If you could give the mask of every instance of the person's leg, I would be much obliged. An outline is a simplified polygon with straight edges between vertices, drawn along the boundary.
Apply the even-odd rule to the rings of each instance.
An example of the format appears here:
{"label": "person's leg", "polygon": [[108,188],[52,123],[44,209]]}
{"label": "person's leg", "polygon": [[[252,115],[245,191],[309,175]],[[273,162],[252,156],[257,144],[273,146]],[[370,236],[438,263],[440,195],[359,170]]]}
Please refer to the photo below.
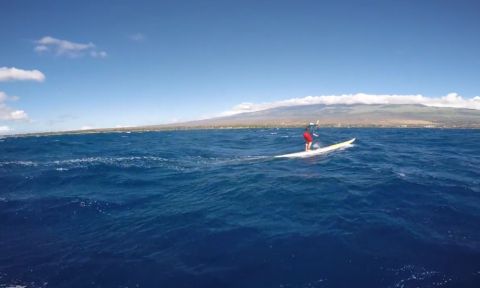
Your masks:
{"label": "person's leg", "polygon": [[308,143],[307,141],[305,144],[305,151],[308,151],[309,148]]}

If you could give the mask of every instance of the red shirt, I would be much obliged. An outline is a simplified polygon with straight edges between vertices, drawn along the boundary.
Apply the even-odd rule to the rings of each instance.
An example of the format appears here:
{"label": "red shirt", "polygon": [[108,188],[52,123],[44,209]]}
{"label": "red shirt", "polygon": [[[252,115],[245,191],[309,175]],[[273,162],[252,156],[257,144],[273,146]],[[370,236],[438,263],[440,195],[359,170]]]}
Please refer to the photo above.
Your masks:
{"label": "red shirt", "polygon": [[305,132],[304,132],[303,136],[306,142],[312,142],[313,140],[311,134],[307,131]]}

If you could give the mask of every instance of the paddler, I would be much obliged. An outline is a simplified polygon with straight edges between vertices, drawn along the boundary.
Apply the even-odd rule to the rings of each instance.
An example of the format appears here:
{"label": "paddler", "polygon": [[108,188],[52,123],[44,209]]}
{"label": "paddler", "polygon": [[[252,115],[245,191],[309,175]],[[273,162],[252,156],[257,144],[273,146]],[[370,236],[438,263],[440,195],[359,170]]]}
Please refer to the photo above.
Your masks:
{"label": "paddler", "polygon": [[312,132],[317,125],[313,123],[309,123],[308,127],[307,125],[303,134],[303,136],[305,140],[305,151],[310,151],[313,140],[312,134],[315,136],[319,136]]}
{"label": "paddler", "polygon": [[310,132],[310,128],[308,125],[305,129],[305,133],[304,131],[303,136],[306,142],[305,145],[305,151],[310,151],[311,146],[312,144],[313,138],[311,133]]}

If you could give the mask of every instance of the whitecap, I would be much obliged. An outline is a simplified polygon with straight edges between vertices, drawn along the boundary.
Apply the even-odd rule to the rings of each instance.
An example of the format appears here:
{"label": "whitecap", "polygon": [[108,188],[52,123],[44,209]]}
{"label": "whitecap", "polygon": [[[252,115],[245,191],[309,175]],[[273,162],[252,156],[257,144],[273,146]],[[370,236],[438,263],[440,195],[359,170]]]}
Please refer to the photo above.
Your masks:
{"label": "whitecap", "polygon": [[0,166],[14,165],[23,166],[36,166],[39,164],[33,161],[24,161],[18,160],[20,161],[8,161],[0,162]]}

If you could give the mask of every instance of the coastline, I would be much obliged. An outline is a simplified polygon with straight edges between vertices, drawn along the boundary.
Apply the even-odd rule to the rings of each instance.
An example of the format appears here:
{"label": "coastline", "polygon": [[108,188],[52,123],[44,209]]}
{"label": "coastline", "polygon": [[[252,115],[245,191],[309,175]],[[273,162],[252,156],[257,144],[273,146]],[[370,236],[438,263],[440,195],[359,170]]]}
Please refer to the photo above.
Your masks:
{"label": "coastline", "polygon": [[[146,132],[169,131],[207,130],[225,130],[248,129],[275,129],[296,128],[300,128],[304,127],[304,124],[295,123],[289,124],[276,124],[271,123],[267,124],[244,125],[242,124],[222,125],[190,125],[170,124],[146,126],[140,126],[117,128],[103,128],[83,130],[76,130],[58,131],[44,132],[24,133],[4,135],[0,135],[4,138],[9,137],[35,137],[44,136],[67,135],[97,134],[106,133],[141,133]],[[319,128],[329,129],[334,128],[357,129],[415,129],[460,129],[475,130],[480,129],[480,123],[473,125],[434,125],[430,124],[426,125],[416,124],[403,124],[399,125],[377,124],[319,124]]]}

